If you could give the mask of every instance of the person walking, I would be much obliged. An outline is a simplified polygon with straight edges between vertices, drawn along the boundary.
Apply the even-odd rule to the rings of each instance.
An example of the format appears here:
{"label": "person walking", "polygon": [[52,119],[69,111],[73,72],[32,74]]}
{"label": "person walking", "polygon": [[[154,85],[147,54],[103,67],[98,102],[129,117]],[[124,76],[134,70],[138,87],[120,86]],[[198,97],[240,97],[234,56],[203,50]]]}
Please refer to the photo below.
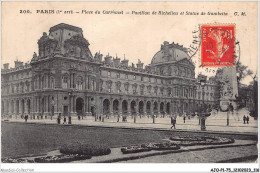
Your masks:
{"label": "person walking", "polygon": [[186,115],[185,112],[183,118],[185,124],[186,116]]}
{"label": "person walking", "polygon": [[64,120],[63,124],[67,124],[66,120],[66,116],[64,116]]}
{"label": "person walking", "polygon": [[59,115],[57,118],[57,123],[60,124],[60,120],[61,120]]}
{"label": "person walking", "polygon": [[176,126],[176,116],[172,116],[171,119],[171,125],[172,123],[171,130],[174,126],[174,129],[176,129],[175,124]]}
{"label": "person walking", "polygon": [[25,115],[25,122],[27,122],[28,116],[29,115]]}
{"label": "person walking", "polygon": [[248,125],[249,123],[249,117],[248,115],[246,119],[247,123]]}
{"label": "person walking", "polygon": [[68,119],[68,124],[72,124],[72,119],[70,115]]}
{"label": "person walking", "polygon": [[243,119],[244,125],[246,123],[246,119],[247,119],[245,115],[244,114]]}

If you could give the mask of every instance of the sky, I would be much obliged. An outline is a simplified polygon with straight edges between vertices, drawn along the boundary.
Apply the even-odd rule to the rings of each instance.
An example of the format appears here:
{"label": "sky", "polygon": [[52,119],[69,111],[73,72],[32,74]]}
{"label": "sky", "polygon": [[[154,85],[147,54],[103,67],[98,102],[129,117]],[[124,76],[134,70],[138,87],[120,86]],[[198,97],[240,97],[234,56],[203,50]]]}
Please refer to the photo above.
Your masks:
{"label": "sky", "polygon": [[[38,54],[38,47],[37,42],[44,32],[49,33],[49,28],[60,23],[65,23],[82,28],[84,36],[90,43],[89,47],[93,55],[100,51],[105,57],[108,53],[112,56],[117,56],[122,59],[125,57],[131,63],[137,63],[139,58],[145,65],[150,64],[153,56],[159,51],[164,41],[173,42],[180,44],[187,48],[192,44],[194,34],[191,32],[198,29],[201,24],[235,24],[236,28],[236,38],[239,42],[240,48],[240,61],[255,73],[258,67],[257,42],[257,2],[152,2],[75,2],[2,2],[2,31],[1,64],[9,63],[12,68],[16,59],[25,62],[30,62],[34,51]],[[201,73],[210,76],[214,75],[211,70],[216,70],[216,68],[210,68],[211,73],[204,68],[199,68],[200,54],[199,50],[192,60],[196,63],[196,74]],[[180,15],[181,11],[185,13],[190,12],[206,12],[227,12],[228,16],[194,15]],[[137,13],[142,11],[151,12],[165,11],[178,13],[178,15],[140,15]],[[103,14],[103,11],[123,11],[124,15],[110,14]],[[37,13],[37,10],[47,10],[48,13],[53,9],[55,14]],[[242,82],[247,84],[252,80],[248,77]],[[94,14],[87,14],[81,12],[84,11],[93,11]],[[64,11],[73,12],[73,14],[64,14]],[[60,14],[56,14],[57,10],[62,10]],[[241,16],[241,12],[245,12],[246,16]],[[32,13],[24,13],[27,9]],[[95,14],[97,10],[102,14]],[[236,11],[239,16],[233,15]]]}

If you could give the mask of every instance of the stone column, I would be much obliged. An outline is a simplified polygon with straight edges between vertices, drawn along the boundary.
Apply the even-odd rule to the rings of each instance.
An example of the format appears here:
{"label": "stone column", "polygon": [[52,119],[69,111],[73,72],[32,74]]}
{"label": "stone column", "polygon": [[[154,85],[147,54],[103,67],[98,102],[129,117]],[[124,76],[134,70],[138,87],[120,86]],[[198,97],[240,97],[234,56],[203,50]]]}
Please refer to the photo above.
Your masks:
{"label": "stone column", "polygon": [[[110,101],[110,109],[109,107],[110,111],[110,116],[114,115],[113,114],[113,98],[111,98]],[[108,117],[109,119],[109,116]]]}
{"label": "stone column", "polygon": [[[23,110],[22,104],[22,100],[20,98],[19,101],[19,115],[21,115]],[[12,105],[11,104],[11,106],[12,106]]]}
{"label": "stone column", "polygon": [[136,103],[134,109],[135,114],[134,115],[134,123],[136,123],[136,118],[139,114],[139,107],[138,100],[136,100]]}
{"label": "stone column", "polygon": [[151,101],[151,107],[150,105],[152,120],[153,118],[153,123],[155,123],[155,119],[154,108],[154,101]]}
{"label": "stone column", "polygon": [[129,117],[131,114],[131,100],[128,100],[127,110],[128,112]]}
{"label": "stone column", "polygon": [[24,113],[27,114],[28,114],[28,106],[27,102],[28,98],[25,98],[24,101]]}
{"label": "stone column", "polygon": [[100,107],[100,110],[99,117],[100,115],[103,121],[104,117],[103,119],[104,114],[103,110],[104,112],[103,107],[103,97],[100,97],[100,105],[99,103]]}
{"label": "stone column", "polygon": [[90,115],[88,108],[88,103],[89,105],[88,101],[89,102],[88,100],[88,96],[85,96],[85,112],[86,116]]}
{"label": "stone column", "polygon": [[14,102],[14,112],[16,116],[17,119],[17,112],[16,99]]}
{"label": "stone column", "polygon": [[119,101],[119,105],[117,106],[119,106],[119,110],[117,120],[118,123],[120,119],[120,116],[122,116],[122,99],[120,97]]}
{"label": "stone column", "polygon": [[147,114],[146,110],[147,108],[147,102],[148,101],[144,100],[144,104],[143,109],[144,116],[148,115]]}
{"label": "stone column", "polygon": [[[77,96],[73,95],[73,112],[76,113],[76,97]],[[73,78],[74,80],[74,77]]]}
{"label": "stone column", "polygon": [[9,115],[12,115],[12,103],[11,105],[12,101],[10,99],[9,104]]}
{"label": "stone column", "polygon": [[3,111],[4,115],[7,113],[7,107],[8,109],[7,105],[7,101],[4,101],[4,113]]}
{"label": "stone column", "polygon": [[70,111],[69,109],[71,116],[73,113],[73,95],[71,95],[70,94],[69,99],[70,107],[69,105]]}
{"label": "stone column", "polygon": [[136,116],[137,118],[140,114],[139,109],[140,109],[139,106],[139,99],[137,99],[136,102],[135,113],[136,111]]}
{"label": "stone column", "polygon": [[164,102],[163,111],[163,119],[165,116],[166,113],[167,115],[166,107],[167,109],[167,102]]}

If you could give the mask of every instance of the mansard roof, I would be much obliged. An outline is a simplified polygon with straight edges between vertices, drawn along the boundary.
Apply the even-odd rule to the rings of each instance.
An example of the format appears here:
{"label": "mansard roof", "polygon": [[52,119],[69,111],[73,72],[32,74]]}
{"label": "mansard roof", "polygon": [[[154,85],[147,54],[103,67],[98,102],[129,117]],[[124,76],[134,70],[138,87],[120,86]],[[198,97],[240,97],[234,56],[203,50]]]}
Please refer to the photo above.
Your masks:
{"label": "mansard roof", "polygon": [[50,31],[50,33],[59,29],[64,29],[71,30],[77,32],[84,32],[81,30],[83,29],[72,25],[71,25],[63,23],[61,23],[59,24],[54,26],[50,28],[49,33]]}
{"label": "mansard roof", "polygon": [[190,58],[188,54],[187,53],[187,49],[180,45],[174,43],[170,44],[168,42],[164,42],[163,46],[162,44],[161,46],[161,50],[156,53],[153,58],[151,62],[152,66],[153,65],[170,62],[178,61],[184,59],[188,59]]}

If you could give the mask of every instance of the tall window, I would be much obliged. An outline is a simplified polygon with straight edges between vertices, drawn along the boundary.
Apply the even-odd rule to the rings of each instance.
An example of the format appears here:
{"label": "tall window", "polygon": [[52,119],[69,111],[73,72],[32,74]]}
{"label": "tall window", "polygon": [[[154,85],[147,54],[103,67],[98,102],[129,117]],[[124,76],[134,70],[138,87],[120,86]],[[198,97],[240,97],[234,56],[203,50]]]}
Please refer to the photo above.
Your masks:
{"label": "tall window", "polygon": [[62,79],[62,88],[63,88],[67,89],[68,87],[68,77],[67,76],[63,76]]}
{"label": "tall window", "polygon": [[50,80],[50,88],[54,88],[55,82],[54,77],[51,77]]}
{"label": "tall window", "polygon": [[128,94],[129,92],[129,83],[125,83],[124,85],[126,93]]}
{"label": "tall window", "polygon": [[140,94],[143,95],[144,95],[144,85],[141,85],[140,88]]}
{"label": "tall window", "polygon": [[158,92],[158,87],[156,87],[158,86],[154,87],[154,93],[156,97]]}
{"label": "tall window", "polygon": [[76,89],[81,90],[83,90],[83,78],[80,76],[78,76],[76,85]]}
{"label": "tall window", "polygon": [[108,81],[106,82],[107,84],[108,92],[111,93],[112,91],[111,86],[112,88],[112,81]]}
{"label": "tall window", "polygon": [[171,95],[171,88],[168,88],[168,94],[167,92],[169,98]]}
{"label": "tall window", "polygon": [[152,87],[150,85],[148,86],[147,87],[148,94],[151,94],[151,89]]}
{"label": "tall window", "polygon": [[134,75],[133,77],[134,81],[136,79],[136,75]]}
{"label": "tall window", "polygon": [[119,93],[121,93],[121,82],[117,82],[116,85],[118,94]]}
{"label": "tall window", "polygon": [[108,72],[108,76],[111,76],[111,72],[109,70]]}
{"label": "tall window", "polygon": [[117,78],[120,78],[120,73],[117,73]]}
{"label": "tall window", "polygon": [[137,84],[133,84],[132,86],[133,90],[133,94],[136,94],[137,90]]}
{"label": "tall window", "polygon": [[48,83],[47,80],[47,76],[45,74],[43,77],[43,88],[47,88]]}
{"label": "tall window", "polygon": [[25,92],[24,91],[24,84],[22,82],[20,85],[21,89],[21,93]]}

